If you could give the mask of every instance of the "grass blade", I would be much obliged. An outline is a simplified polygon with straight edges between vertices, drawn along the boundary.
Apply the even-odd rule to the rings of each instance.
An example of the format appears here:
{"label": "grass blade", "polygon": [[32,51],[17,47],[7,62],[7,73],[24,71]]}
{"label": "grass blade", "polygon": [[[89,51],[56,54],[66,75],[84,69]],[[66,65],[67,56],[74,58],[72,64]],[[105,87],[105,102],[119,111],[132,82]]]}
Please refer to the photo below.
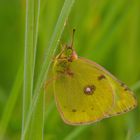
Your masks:
{"label": "grass blade", "polygon": [[23,65],[21,65],[18,71],[14,84],[7,102],[3,113],[1,118],[0,125],[0,139],[3,139],[4,136],[7,128],[8,126],[8,124],[10,120],[12,113],[13,110],[15,106],[16,102],[17,101],[19,92],[22,86],[23,80]]}
{"label": "grass blade", "polygon": [[64,140],[72,140],[86,129],[92,126],[88,125],[90,126],[86,125],[88,126],[79,126],[78,128],[74,129],[74,132],[73,130],[71,134],[70,132],[70,136],[69,134]]}
{"label": "grass blade", "polygon": [[[29,129],[31,130],[27,132],[29,133],[26,133],[27,140],[31,138],[35,140],[36,139],[43,139],[43,95],[41,92],[41,95],[38,101],[36,110],[35,111],[32,117],[32,120],[28,129]],[[39,20],[40,14],[40,0],[35,0],[33,1],[35,2],[31,3],[35,5],[31,8],[33,8],[32,10],[34,11],[33,16],[34,14],[34,18],[32,22],[33,22],[33,36],[32,34],[33,41],[32,52],[33,50],[33,55],[31,59],[33,59],[32,63],[30,63],[34,66],[32,68],[32,72],[31,79],[32,77],[31,85],[32,85],[31,89],[33,93],[34,76],[35,68],[36,52],[38,37]],[[31,94],[33,94],[32,92]],[[38,10],[35,10],[36,9]]]}
{"label": "grass blade", "polygon": [[[33,89],[34,79],[35,60],[36,56],[36,50],[38,34],[39,15],[40,13],[40,0],[34,1],[36,0],[26,0],[26,20],[25,37],[25,43],[24,68],[24,76],[23,93],[23,108],[22,125],[22,134],[24,129],[24,128],[26,121],[26,120],[29,110],[32,100]],[[35,12],[35,10],[37,6],[37,10]]]}
{"label": "grass blade", "polygon": [[33,112],[31,124],[30,135],[30,139],[37,140],[43,140],[44,124],[44,98],[45,100],[44,96],[45,92],[44,94],[44,90],[42,87],[42,90],[41,90],[39,98],[37,102],[37,106],[34,112]]}
{"label": "grass blade", "polygon": [[140,89],[140,81],[137,82],[137,83],[132,86],[132,88],[135,92],[137,89]]}
{"label": "grass blade", "polygon": [[63,7],[57,22],[54,32],[50,41],[49,47],[47,53],[46,57],[45,58],[44,65],[43,63],[42,69],[40,73],[40,74],[34,94],[35,94],[32,104],[30,108],[28,116],[25,127],[23,131],[21,139],[24,140],[25,135],[30,122],[31,116],[34,111],[36,107],[37,102],[39,97],[41,87],[43,87],[43,83],[45,82],[48,72],[50,64],[51,64],[51,60],[54,54],[59,40],[63,31],[65,23],[68,17],[71,10],[71,8],[75,0],[66,0]]}
{"label": "grass blade", "polygon": [[34,54],[33,41],[34,25],[34,1],[32,0],[26,0],[26,19],[25,36],[25,44],[24,61],[24,74],[23,91],[23,108],[22,125],[22,132],[24,129],[25,124],[26,120],[26,117],[28,113],[30,104],[31,104],[32,97],[33,81],[33,74],[32,76],[33,70],[33,62]]}

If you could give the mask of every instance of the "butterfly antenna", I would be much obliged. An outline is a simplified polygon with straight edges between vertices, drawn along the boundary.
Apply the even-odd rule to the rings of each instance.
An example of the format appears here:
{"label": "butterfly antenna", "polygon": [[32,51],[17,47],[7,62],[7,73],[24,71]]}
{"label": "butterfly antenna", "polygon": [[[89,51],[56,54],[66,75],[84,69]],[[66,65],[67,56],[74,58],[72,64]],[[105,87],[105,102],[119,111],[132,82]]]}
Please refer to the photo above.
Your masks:
{"label": "butterfly antenna", "polygon": [[75,30],[76,29],[73,29],[72,34],[71,43],[70,47],[73,49],[74,40]]}

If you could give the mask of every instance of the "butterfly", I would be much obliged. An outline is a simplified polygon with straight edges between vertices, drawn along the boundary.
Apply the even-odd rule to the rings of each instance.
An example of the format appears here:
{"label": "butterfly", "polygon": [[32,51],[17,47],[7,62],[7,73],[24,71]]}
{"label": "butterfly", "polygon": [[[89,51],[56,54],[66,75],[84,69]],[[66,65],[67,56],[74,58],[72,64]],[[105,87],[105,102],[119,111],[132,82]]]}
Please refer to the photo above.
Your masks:
{"label": "butterfly", "polygon": [[[96,122],[109,117],[118,115],[129,111],[133,109],[137,106],[137,101],[133,93],[125,84],[118,80],[110,73],[98,64],[87,59],[78,56],[73,47],[73,38],[71,45],[65,45],[60,53],[56,57],[54,61],[53,68],[53,73],[57,78],[53,81],[55,99],[56,101],[57,107],[64,122],[71,125],[77,125],[88,124]],[[73,29],[73,37],[75,31]]]}

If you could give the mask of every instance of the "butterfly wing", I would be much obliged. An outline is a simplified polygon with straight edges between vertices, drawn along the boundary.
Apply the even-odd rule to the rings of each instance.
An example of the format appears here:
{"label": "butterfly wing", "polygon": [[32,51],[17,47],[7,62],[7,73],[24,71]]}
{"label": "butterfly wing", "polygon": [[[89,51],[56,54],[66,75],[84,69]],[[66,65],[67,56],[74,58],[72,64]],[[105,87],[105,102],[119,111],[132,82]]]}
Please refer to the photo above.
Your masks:
{"label": "butterfly wing", "polygon": [[109,111],[108,116],[108,117],[121,114],[129,111],[133,109],[137,106],[137,102],[135,96],[134,96],[132,91],[124,84],[122,82],[118,81],[113,78],[110,77],[111,82],[112,80],[112,85],[115,92],[115,104],[113,108]]}
{"label": "butterfly wing", "polygon": [[[77,59],[71,63],[70,68],[71,74],[59,73],[59,77],[58,79],[54,81],[54,92],[57,105],[59,111],[63,119],[66,123],[74,125],[92,123],[100,120],[106,117],[106,116],[108,112],[112,107],[114,103],[114,96],[113,89],[111,85],[109,80],[103,75],[107,74],[103,71],[98,70],[94,65],[85,61],[81,59]],[[55,68],[57,66],[54,66],[54,70]]]}
{"label": "butterfly wing", "polygon": [[110,84],[112,85],[113,90],[115,93],[114,97],[115,101],[115,103],[111,110],[108,113],[107,117],[108,117],[121,114],[129,111],[133,109],[137,106],[137,101],[132,91],[123,83],[117,79],[115,77],[102,67],[96,63],[86,59],[82,58],[80,58],[84,61],[88,63],[90,63],[95,66],[98,70],[103,71],[105,74],[106,72],[106,77],[110,80]]}

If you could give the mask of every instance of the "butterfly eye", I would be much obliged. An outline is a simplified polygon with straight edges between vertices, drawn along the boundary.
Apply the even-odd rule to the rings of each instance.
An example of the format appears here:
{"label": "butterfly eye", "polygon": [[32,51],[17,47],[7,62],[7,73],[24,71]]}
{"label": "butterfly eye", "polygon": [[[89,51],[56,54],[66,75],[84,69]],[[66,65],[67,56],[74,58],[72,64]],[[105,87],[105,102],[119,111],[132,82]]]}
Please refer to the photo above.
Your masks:
{"label": "butterfly eye", "polygon": [[70,57],[71,56],[73,51],[72,48],[68,47],[66,51],[66,56]]}
{"label": "butterfly eye", "polygon": [[96,89],[97,88],[93,85],[89,85],[84,88],[84,93],[87,95],[92,95]]}

